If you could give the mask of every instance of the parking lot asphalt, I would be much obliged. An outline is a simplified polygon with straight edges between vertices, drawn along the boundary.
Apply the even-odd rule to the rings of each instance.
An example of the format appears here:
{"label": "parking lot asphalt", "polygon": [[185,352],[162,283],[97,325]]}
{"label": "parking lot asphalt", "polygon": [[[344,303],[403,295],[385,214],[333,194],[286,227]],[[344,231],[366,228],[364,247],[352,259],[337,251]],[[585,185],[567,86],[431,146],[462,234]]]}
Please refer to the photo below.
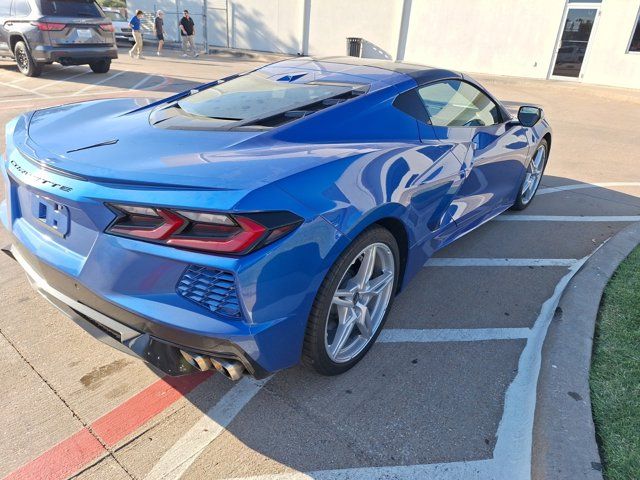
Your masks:
{"label": "parking lot asphalt", "polygon": [[[563,287],[587,256],[614,234],[640,217],[640,92],[570,83],[476,76],[501,100],[542,105],[554,128],[550,161],[538,196],[527,211],[506,213],[438,253],[397,300],[378,343],[361,363],[343,376],[326,378],[296,367],[261,381],[246,378],[235,384],[218,375],[197,375],[177,380],[162,378],[138,360],[97,342],[32,291],[21,269],[8,258],[0,258],[0,472],[0,478],[208,478],[296,478],[359,479],[381,478],[486,479],[530,479],[531,435],[542,342]],[[128,96],[159,98],[229,74],[258,67],[259,61],[224,56],[184,59],[169,51],[166,57],[131,60],[123,50],[107,75],[95,75],[85,66],[46,68],[40,79],[23,78],[11,62],[0,62],[0,125],[24,111],[81,100]],[[0,244],[8,243],[8,235],[1,231]]]}

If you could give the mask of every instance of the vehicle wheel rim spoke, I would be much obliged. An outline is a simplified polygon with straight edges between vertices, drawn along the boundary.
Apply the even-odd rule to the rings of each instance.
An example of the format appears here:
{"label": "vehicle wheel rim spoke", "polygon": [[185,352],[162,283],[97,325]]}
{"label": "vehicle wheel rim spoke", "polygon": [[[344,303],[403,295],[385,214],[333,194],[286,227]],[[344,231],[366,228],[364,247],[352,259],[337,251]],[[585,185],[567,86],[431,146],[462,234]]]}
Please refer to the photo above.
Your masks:
{"label": "vehicle wheel rim spoke", "polygon": [[333,297],[333,302],[336,306],[345,307],[353,307],[353,300],[355,295],[355,291],[347,290],[337,290]]}
{"label": "vehicle wheel rim spoke", "polygon": [[390,248],[384,243],[376,243],[366,247],[354,259],[345,273],[332,297],[325,334],[325,345],[328,356],[335,362],[342,363],[349,361],[363,351],[374,336],[381,324],[389,304],[395,279],[395,258]]}
{"label": "vehicle wheel rim spoke", "polygon": [[336,355],[345,345],[345,344],[351,335],[355,322],[356,312],[351,308],[346,311],[337,328],[332,342],[329,347],[331,355]]}
{"label": "vehicle wheel rim spoke", "polygon": [[369,310],[366,306],[359,306],[359,312],[356,323],[360,332],[365,339],[370,339],[372,335],[372,331],[371,318]]}
{"label": "vehicle wheel rim spoke", "polygon": [[533,197],[541,180],[546,154],[545,147],[540,146],[529,164],[524,182],[523,183],[521,197],[524,204],[528,203]]}
{"label": "vehicle wheel rim spoke", "polygon": [[355,283],[356,282],[359,289],[362,290],[370,279],[372,275],[376,260],[376,246],[372,245],[364,252],[360,266],[354,278]]}
{"label": "vehicle wheel rim spoke", "polygon": [[373,279],[369,280],[363,289],[362,293],[366,295],[379,295],[389,284],[393,282],[394,276],[394,272],[384,272],[383,274]]}

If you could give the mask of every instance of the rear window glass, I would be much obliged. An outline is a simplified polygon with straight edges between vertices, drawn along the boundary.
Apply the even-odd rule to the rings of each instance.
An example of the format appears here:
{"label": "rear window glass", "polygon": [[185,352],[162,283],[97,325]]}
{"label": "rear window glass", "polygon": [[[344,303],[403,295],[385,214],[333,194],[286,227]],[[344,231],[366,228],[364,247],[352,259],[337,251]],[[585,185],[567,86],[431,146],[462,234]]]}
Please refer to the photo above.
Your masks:
{"label": "rear window glass", "polygon": [[31,9],[27,1],[28,0],[14,0],[13,9],[13,15],[20,17],[23,16],[27,16],[31,13]]}
{"label": "rear window glass", "polygon": [[102,17],[102,11],[94,0],[41,0],[42,14],[49,16],[59,16],[72,17],[76,16],[83,17]]}
{"label": "rear window glass", "polygon": [[108,11],[103,13],[105,13],[105,14],[110,20],[118,22],[125,22],[127,21],[125,17],[120,13],[118,12]]}
{"label": "rear window glass", "polygon": [[199,116],[229,120],[244,120],[258,118],[262,118],[282,112],[298,109],[310,104],[317,102],[358,89],[362,89],[364,85],[352,83],[334,83],[320,82],[300,83],[290,82],[285,75],[269,78],[260,72],[253,72],[189,96],[179,101],[179,106],[187,113]]}

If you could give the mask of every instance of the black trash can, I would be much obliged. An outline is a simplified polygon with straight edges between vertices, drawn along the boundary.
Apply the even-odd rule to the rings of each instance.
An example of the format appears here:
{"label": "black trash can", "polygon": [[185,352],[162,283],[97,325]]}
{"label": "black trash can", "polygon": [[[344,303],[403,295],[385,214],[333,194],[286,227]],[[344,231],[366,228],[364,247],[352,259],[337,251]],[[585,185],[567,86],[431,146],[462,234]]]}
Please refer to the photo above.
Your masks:
{"label": "black trash can", "polygon": [[355,57],[361,57],[362,55],[363,39],[358,37],[347,37],[347,47],[348,55]]}

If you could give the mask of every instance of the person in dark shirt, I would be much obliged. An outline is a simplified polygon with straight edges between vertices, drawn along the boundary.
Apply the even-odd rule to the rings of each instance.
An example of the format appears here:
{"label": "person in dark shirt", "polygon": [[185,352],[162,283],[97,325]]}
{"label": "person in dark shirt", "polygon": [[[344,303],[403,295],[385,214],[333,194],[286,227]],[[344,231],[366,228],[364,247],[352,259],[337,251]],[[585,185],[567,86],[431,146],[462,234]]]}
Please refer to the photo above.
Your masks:
{"label": "person in dark shirt", "polygon": [[131,18],[129,23],[131,27],[135,43],[129,52],[130,57],[135,57],[140,59],[145,58],[142,56],[143,42],[141,27],[141,21],[144,15],[141,10],[137,10],[135,15]]}
{"label": "person in dark shirt", "polygon": [[161,54],[164,43],[164,14],[162,10],[158,10],[156,16],[154,24],[154,30],[158,41],[157,54],[159,57]]}
{"label": "person in dark shirt", "polygon": [[195,32],[195,27],[193,19],[190,16],[188,10],[184,10],[183,15],[179,23],[179,25],[182,41],[183,52],[183,56],[187,57],[190,51],[194,57],[198,57],[198,53],[196,52],[194,40]]}

